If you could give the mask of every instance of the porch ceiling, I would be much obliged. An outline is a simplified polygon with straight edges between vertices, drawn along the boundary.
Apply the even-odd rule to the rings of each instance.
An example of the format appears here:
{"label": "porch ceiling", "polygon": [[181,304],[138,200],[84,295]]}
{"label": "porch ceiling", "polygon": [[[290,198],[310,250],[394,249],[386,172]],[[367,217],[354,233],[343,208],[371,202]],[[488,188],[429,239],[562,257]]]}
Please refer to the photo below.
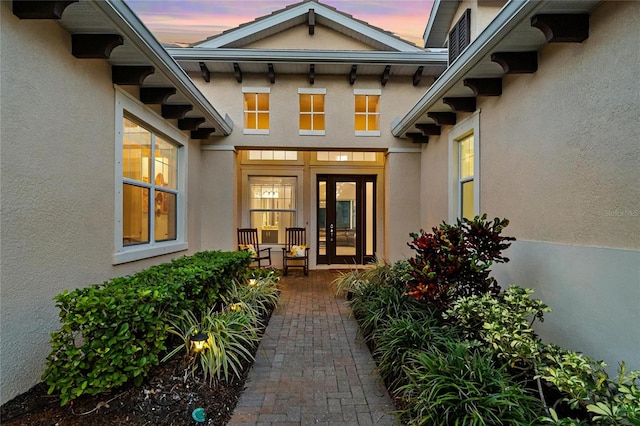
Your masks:
{"label": "porch ceiling", "polygon": [[[392,133],[397,137],[408,137],[423,143],[428,141],[428,135],[421,132],[420,128],[425,125],[454,125],[456,112],[469,111],[469,109],[455,109],[455,105],[470,106],[470,100],[481,96],[498,96],[502,93],[501,80],[505,74],[526,73],[534,72],[537,68],[538,52],[547,42],[578,42],[579,34],[584,28],[572,18],[582,14],[589,14],[602,0],[590,0],[574,1],[570,0],[536,1],[509,1],[489,25],[458,57],[434,83],[417,103],[403,116],[396,118],[392,124]],[[560,37],[557,30],[554,38],[547,30],[549,22],[553,25],[556,19],[560,20],[560,29],[572,32],[573,39]],[[542,29],[553,37],[548,40]],[[586,31],[588,36],[588,15],[586,21]],[[537,22],[531,21],[538,16]]]}

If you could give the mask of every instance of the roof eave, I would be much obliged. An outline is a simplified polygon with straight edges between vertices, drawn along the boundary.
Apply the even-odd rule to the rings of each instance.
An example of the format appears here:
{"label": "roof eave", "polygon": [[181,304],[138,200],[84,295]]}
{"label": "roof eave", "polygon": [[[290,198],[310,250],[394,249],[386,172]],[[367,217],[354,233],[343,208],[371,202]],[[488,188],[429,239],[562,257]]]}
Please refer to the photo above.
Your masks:
{"label": "roof eave", "polygon": [[[444,1],[440,0],[435,0],[429,18],[423,37],[424,45],[426,47],[440,47],[444,46],[448,33],[448,29],[452,21],[456,11],[461,1],[459,0],[448,0]],[[442,23],[441,27],[436,27],[436,23]]]}
{"label": "roof eave", "polygon": [[99,8],[113,23],[142,53],[153,66],[162,71],[166,78],[170,80],[194,106],[202,112],[206,119],[215,124],[220,135],[227,136],[233,131],[233,122],[228,115],[222,116],[209,102],[199,90],[180,66],[150,32],[125,2],[117,0],[94,1],[95,6]]}

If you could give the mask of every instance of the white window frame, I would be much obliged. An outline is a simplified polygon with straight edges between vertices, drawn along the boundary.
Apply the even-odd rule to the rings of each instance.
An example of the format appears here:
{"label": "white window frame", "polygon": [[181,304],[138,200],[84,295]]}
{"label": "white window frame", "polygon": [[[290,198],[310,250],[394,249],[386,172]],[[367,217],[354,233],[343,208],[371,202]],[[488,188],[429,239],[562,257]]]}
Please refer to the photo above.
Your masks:
{"label": "white window frame", "polygon": [[[462,218],[461,205],[461,195],[460,186],[461,182],[459,175],[460,141],[470,135],[474,136],[474,173],[472,179],[474,181],[474,216],[480,215],[480,127],[479,123],[480,119],[480,110],[478,110],[470,116],[459,122],[449,133],[448,141],[449,187],[448,199],[449,203],[448,210],[449,222],[454,224],[457,219]],[[467,178],[462,181],[472,180]]]}
{"label": "white window frame", "polygon": [[298,88],[298,95],[304,94],[311,95],[321,95],[325,98],[323,103],[324,105],[324,112],[313,112],[313,100],[311,103],[311,112],[305,112],[299,111],[299,115],[303,115],[303,114],[311,116],[311,122],[313,127],[313,120],[314,116],[319,115],[323,115],[325,118],[325,129],[321,130],[305,130],[299,129],[299,135],[303,136],[314,135],[325,135],[327,122],[326,121],[326,88]]}
{"label": "white window frame", "polygon": [[[380,122],[380,99],[381,101],[382,90],[378,89],[354,89],[354,101],[356,95],[372,95],[380,97],[378,102],[379,108],[378,112],[374,113],[370,113],[368,110],[369,104],[367,100],[366,105],[367,110],[364,114],[366,118],[365,122],[368,123],[368,115],[378,115],[378,119]],[[380,136],[381,134],[380,129],[376,130],[355,130],[355,136]],[[354,122],[354,129],[355,127],[355,116],[360,114],[355,112],[355,107],[353,112]]]}
{"label": "white window frame", "polygon": [[[188,137],[179,130],[165,121],[162,117],[142,104],[128,93],[115,86],[115,115],[116,119],[115,140],[115,205],[114,247],[113,264],[120,264],[172,253],[188,250],[187,233],[187,187],[186,183],[188,150]],[[178,180],[176,206],[176,240],[155,242],[153,238],[154,220],[154,215],[150,214],[150,243],[127,246],[123,246],[123,185],[128,181],[123,176],[123,153],[124,117],[130,117],[136,122],[178,146],[177,178]]]}
{"label": "white window frame", "polygon": [[[242,109],[243,111],[243,127],[245,126],[244,119],[244,114],[248,112],[259,113],[263,113],[265,112],[269,114],[269,129],[251,129],[243,128],[243,132],[243,134],[252,135],[270,135],[271,120],[271,116],[270,109],[271,105],[270,92],[270,88],[260,87],[242,87],[243,99],[242,98],[243,105]],[[269,110],[266,111],[262,111],[258,109],[254,111],[248,111],[244,109],[244,94],[262,94],[264,93],[269,94]],[[257,107],[257,101],[256,103],[256,109]]]}

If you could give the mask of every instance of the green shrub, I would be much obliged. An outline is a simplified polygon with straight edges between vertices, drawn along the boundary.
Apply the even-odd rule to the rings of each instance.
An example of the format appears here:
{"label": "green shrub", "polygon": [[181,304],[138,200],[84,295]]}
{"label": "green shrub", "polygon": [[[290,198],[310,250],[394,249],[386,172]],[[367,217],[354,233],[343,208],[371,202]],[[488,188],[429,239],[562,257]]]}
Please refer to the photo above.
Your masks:
{"label": "green shrub", "polygon": [[496,364],[491,353],[475,349],[471,349],[462,342],[449,342],[438,348],[413,352],[404,369],[410,382],[400,388],[404,407],[399,410],[399,418],[408,424],[417,425],[520,425],[532,424],[538,417],[539,401],[530,395],[505,372],[504,368]]}
{"label": "green shrub", "polygon": [[481,217],[476,216],[472,222],[466,218],[454,225],[445,224],[432,228],[432,233],[423,232],[410,234],[413,240],[407,244],[417,253],[414,258],[409,259],[413,281],[408,283],[407,294],[419,300],[424,300],[445,311],[452,302],[463,296],[480,295],[490,292],[496,295],[500,289],[495,279],[489,276],[491,266],[495,263],[508,262],[508,258],[502,256],[501,252],[509,247],[514,238],[500,236],[501,232],[510,222],[506,219],[495,218],[493,222],[486,221],[486,214]]}
{"label": "green shrub", "polygon": [[59,310],[62,327],[51,335],[52,351],[48,357],[43,379],[49,386],[49,393],[55,392],[60,394],[62,405],[83,394],[98,394],[119,386],[130,380],[139,386],[151,367],[158,364],[161,352],[166,350],[165,343],[168,327],[166,320],[170,314],[177,314],[188,308],[200,312],[217,302],[221,291],[230,285],[237,276],[243,275],[250,262],[250,255],[242,252],[202,252],[147,269],[130,276],[113,279],[104,283],[58,294],[54,299]]}

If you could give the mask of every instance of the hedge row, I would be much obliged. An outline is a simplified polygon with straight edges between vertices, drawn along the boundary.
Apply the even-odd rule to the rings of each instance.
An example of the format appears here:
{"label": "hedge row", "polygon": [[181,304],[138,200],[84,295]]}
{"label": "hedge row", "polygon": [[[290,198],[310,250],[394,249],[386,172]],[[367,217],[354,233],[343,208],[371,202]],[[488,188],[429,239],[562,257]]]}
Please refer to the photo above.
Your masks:
{"label": "hedge row", "polygon": [[247,252],[230,252],[208,251],[176,259],[169,263],[154,266],[134,274],[72,291],[65,291],[54,298],[59,309],[62,327],[51,335],[52,351],[47,359],[47,366],[42,378],[49,386],[49,393],[60,393],[62,405],[83,394],[98,394],[119,386],[131,380],[137,385],[141,384],[151,368],[159,363],[161,353],[166,350],[165,343],[168,327],[167,318],[173,314],[180,314],[185,308],[198,313],[215,305],[220,294],[230,286],[234,280],[246,274],[251,260]]}

